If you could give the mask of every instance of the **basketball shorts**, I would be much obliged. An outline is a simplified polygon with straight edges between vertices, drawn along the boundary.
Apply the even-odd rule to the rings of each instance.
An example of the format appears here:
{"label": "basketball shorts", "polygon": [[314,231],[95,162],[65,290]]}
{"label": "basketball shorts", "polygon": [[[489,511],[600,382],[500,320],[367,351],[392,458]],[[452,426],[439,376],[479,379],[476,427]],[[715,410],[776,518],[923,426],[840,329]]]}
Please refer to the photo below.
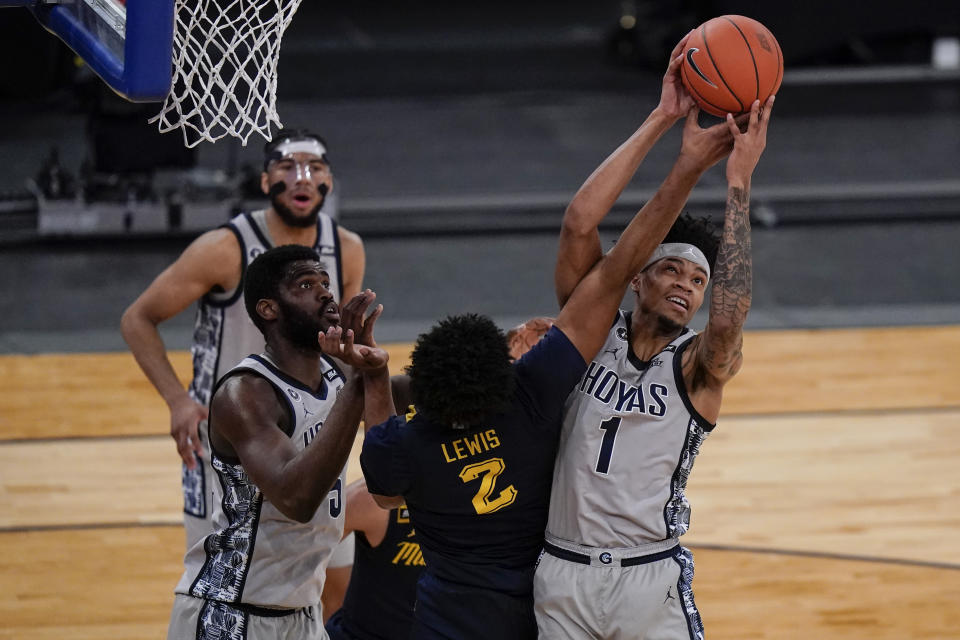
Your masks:
{"label": "basketball shorts", "polygon": [[197,598],[176,593],[166,640],[327,640],[328,636],[323,626],[319,607],[309,607],[290,612],[277,612],[251,607],[240,608],[224,603]]}
{"label": "basketball shorts", "polygon": [[330,640],[353,640],[354,638],[343,626],[344,609],[340,608],[330,617],[325,626],[327,632]]}
{"label": "basketball shorts", "polygon": [[487,589],[475,588],[447,582],[424,573],[418,582],[412,636],[413,640],[488,640],[494,638],[498,640],[537,640],[537,627],[533,612],[532,596],[514,596]]}
{"label": "basketball shorts", "polygon": [[202,421],[199,426],[198,431],[204,453],[204,458],[196,457],[197,465],[193,470],[188,469],[186,465],[182,464],[182,487],[184,503],[183,511],[186,536],[186,549],[189,550],[211,533],[211,513],[210,494],[212,487],[211,483],[215,481],[214,472],[209,462],[210,458],[210,448],[207,421]]}
{"label": "basketball shorts", "polygon": [[692,583],[694,566],[692,554],[674,541],[666,541],[667,549],[599,549],[565,543],[562,548],[548,542],[539,560],[534,583],[535,612],[541,640],[578,639],[592,637],[616,640],[703,640],[703,626],[693,598]]}

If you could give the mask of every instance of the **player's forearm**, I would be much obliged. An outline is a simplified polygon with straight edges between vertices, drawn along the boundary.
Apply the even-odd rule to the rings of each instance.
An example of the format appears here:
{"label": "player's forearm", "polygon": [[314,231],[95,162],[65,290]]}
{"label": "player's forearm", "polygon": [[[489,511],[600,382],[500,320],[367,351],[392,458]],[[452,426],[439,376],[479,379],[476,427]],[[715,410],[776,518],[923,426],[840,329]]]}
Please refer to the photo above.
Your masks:
{"label": "player's forearm", "polygon": [[372,371],[364,373],[364,428],[366,432],[373,426],[382,423],[395,414],[394,405],[391,388],[391,381],[388,369],[385,367],[381,370]]}
{"label": "player's forearm", "polygon": [[126,311],[121,320],[121,333],[137,363],[159,394],[170,407],[188,396],[167,355],[166,348],[155,324],[140,316],[131,308]]}
{"label": "player's forearm", "polygon": [[654,111],[636,132],[615,150],[587,179],[575,195],[567,209],[564,218],[564,227],[579,235],[594,231],[619,197],[652,147],[674,122]]}
{"label": "player's forearm", "polygon": [[375,494],[371,494],[371,496],[380,508],[387,510],[396,508],[404,504],[405,500],[404,496],[386,496]]}
{"label": "player's forearm", "polygon": [[561,307],[577,285],[602,256],[598,227],[622,193],[649,151],[675,121],[655,110],[634,134],[611,154],[588,178],[575,195],[565,212],[558,250],[557,267],[555,273],[555,287]]}
{"label": "player's forearm", "polygon": [[356,436],[363,410],[364,393],[362,376],[358,373],[352,373],[346,384],[341,390],[333,407],[315,439],[297,456],[286,465],[282,472],[282,480],[276,499],[270,498],[285,515],[302,522],[309,521],[319,507],[323,504],[345,465]]}
{"label": "player's forearm", "polygon": [[742,329],[751,304],[752,290],[752,249],[749,210],[750,188],[731,184],[728,188],[724,225],[712,278],[711,299],[708,325],[712,338],[721,344],[716,345],[721,350],[733,350],[739,342]]}
{"label": "player's forearm", "polygon": [[685,156],[680,156],[672,167],[670,172],[655,194],[633,218],[603,263],[603,267],[609,278],[613,278],[625,286],[644,266],[656,247],[660,244],[675,221],[700,177],[706,169]]}
{"label": "player's forearm", "polygon": [[405,374],[399,374],[391,377],[391,393],[396,414],[407,413],[409,406],[413,404],[412,395],[410,391],[410,383],[409,376]]}

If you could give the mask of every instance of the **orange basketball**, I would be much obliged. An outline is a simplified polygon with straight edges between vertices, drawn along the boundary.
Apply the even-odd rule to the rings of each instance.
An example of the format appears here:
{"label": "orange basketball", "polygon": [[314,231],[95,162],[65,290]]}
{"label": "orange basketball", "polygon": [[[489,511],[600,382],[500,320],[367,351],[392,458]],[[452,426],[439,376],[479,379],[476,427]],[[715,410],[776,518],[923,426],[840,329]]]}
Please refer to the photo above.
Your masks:
{"label": "orange basketball", "polygon": [[753,101],[760,100],[762,105],[769,96],[777,91],[781,83],[783,72],[783,56],[777,40],[765,26],[753,19],[738,15],[724,15],[707,21],[698,27],[687,41],[681,72],[683,84],[702,109],[716,116],[724,117],[728,112],[736,115],[748,111]]}

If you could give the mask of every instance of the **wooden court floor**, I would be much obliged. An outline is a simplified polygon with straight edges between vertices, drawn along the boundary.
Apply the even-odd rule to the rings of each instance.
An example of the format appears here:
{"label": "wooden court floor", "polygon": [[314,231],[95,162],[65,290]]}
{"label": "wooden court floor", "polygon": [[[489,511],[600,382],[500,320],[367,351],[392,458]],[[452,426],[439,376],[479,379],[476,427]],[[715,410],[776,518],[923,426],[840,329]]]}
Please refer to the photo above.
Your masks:
{"label": "wooden court floor", "polygon": [[[745,339],[745,369],[728,389],[719,426],[705,444],[688,487],[693,513],[691,532],[684,539],[696,556],[695,592],[709,638],[853,638],[898,640],[960,638],[960,325],[947,327],[750,332]],[[164,638],[174,586],[180,574],[183,537],[180,527],[179,464],[168,431],[167,412],[128,354],[0,356],[0,638]],[[409,345],[391,346],[394,373],[406,363]],[[175,353],[175,366],[185,381],[189,374],[188,353]],[[360,473],[354,459],[348,472],[352,478]]]}

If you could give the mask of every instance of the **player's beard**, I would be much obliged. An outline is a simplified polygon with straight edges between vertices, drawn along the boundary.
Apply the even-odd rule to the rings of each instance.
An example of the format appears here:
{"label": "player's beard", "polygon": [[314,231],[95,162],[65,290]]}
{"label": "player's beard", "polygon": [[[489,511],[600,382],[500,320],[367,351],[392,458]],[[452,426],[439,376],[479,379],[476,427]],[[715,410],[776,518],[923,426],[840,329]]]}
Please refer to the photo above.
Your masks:
{"label": "player's beard", "polygon": [[318,218],[319,212],[323,205],[326,196],[321,195],[320,199],[316,206],[303,216],[298,216],[289,208],[280,202],[278,194],[271,196],[271,204],[274,210],[285,224],[290,227],[307,228],[316,225]]}
{"label": "player's beard", "polygon": [[327,329],[331,324],[319,317],[304,312],[294,305],[290,305],[281,300],[277,300],[284,320],[280,328],[283,336],[299,349],[321,351],[318,340],[318,333]]}
{"label": "player's beard", "polygon": [[683,325],[662,314],[658,314],[657,319],[657,334],[665,336],[674,335],[683,329]]}

